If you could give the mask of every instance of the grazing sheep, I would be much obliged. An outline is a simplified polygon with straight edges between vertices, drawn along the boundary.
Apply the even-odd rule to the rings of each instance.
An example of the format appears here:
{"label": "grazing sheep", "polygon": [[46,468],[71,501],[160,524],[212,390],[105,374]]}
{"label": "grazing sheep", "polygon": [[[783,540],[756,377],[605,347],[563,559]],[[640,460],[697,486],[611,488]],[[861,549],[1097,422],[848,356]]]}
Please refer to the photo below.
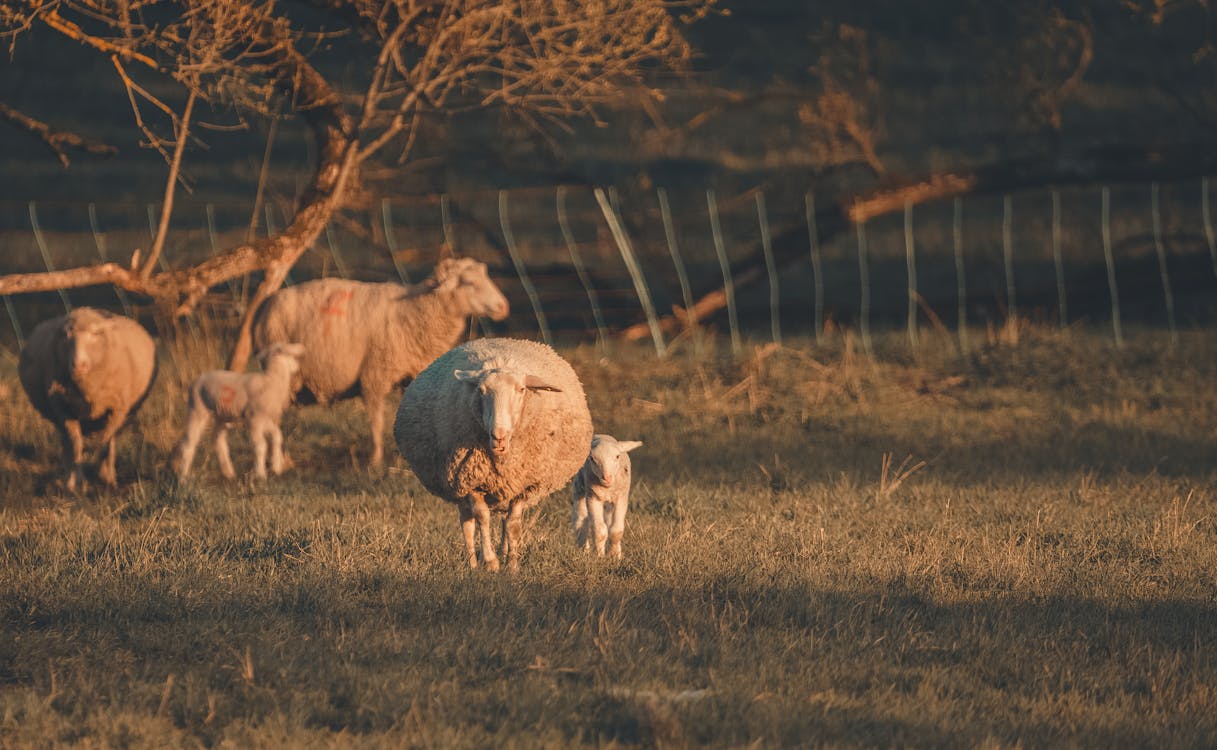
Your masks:
{"label": "grazing sheep", "polygon": [[265,479],[267,475],[267,457],[269,449],[271,470],[277,476],[284,470],[280,420],[290,401],[292,376],[300,369],[299,360],[306,350],[301,344],[275,344],[258,354],[265,367],[262,373],[240,373],[224,370],[215,370],[204,373],[195,379],[190,388],[186,431],[177,449],[176,469],[180,477],[186,477],[189,473],[199,441],[213,421],[218,423],[214,443],[222,474],[231,480],[235,476],[227,441],[227,430],[232,423],[243,420],[248,427],[255,454],[254,472],[257,478]]}
{"label": "grazing sheep", "polygon": [[483,562],[488,569],[497,570],[500,564],[491,544],[490,512],[506,514],[502,532],[502,552],[512,570],[518,569],[523,512],[568,482],[582,464],[593,432],[582,384],[570,365],[545,344],[515,339],[479,339],[456,347],[433,362],[405,390],[394,423],[394,436],[400,451],[427,490],[458,507],[469,566],[476,567],[475,521],[481,532]]}
{"label": "grazing sheep", "polygon": [[[593,540],[598,556],[605,556],[607,543],[609,555],[620,560],[622,556],[621,543],[624,531],[631,483],[631,462],[628,452],[642,446],[641,441],[619,441],[610,435],[598,434],[593,436],[589,455],[572,483],[572,522],[576,537],[576,545],[586,550]],[[611,527],[605,521],[606,507],[611,519]]]}
{"label": "grazing sheep", "polygon": [[299,342],[307,349],[295,387],[299,403],[327,403],[361,395],[370,423],[372,438],[371,466],[379,466],[383,456],[384,399],[395,386],[407,383],[434,359],[459,342],[470,316],[486,316],[502,321],[509,312],[508,301],[489,277],[486,265],[468,258],[440,260],[431,277],[413,288],[391,283],[369,283],[335,279],[316,280],[278,291],[263,304],[254,323],[253,338],[256,349],[276,343]]}
{"label": "grazing sheep", "polygon": [[35,327],[20,355],[18,371],[21,383],[35,409],[55,426],[60,435],[67,461],[71,466],[67,482],[68,490],[84,489],[83,458],[83,437],[101,431],[102,454],[99,461],[99,478],[105,485],[116,485],[115,435],[131,415],[136,412],[150,391],[157,369],[155,343],[145,329],[135,321],[99,309],[80,307],[65,315],[44,321]]}

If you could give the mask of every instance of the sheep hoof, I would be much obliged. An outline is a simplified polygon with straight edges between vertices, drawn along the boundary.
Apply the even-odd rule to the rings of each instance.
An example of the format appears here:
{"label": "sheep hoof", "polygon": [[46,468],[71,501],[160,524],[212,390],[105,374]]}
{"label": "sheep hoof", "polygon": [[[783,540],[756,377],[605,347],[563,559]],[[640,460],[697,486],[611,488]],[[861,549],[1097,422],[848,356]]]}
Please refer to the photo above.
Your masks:
{"label": "sheep hoof", "polygon": [[487,570],[493,572],[498,572],[500,568],[500,564],[498,559],[490,559],[484,563]]}

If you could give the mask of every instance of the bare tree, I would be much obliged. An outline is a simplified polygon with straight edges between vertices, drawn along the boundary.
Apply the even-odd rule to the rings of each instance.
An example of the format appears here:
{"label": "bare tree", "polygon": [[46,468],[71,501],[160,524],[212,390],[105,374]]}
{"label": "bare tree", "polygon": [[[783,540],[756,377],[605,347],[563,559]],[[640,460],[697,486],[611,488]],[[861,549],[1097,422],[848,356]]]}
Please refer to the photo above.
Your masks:
{"label": "bare tree", "polygon": [[[612,105],[627,91],[647,91],[645,75],[654,68],[681,69],[691,56],[679,26],[708,12],[714,0],[431,0],[310,0],[285,9],[269,0],[21,0],[0,5],[0,37],[14,46],[35,27],[67,36],[108,59],[125,86],[136,122],[150,145],[163,153],[170,170],[160,228],[152,250],[125,266],[113,262],[52,272],[0,276],[0,295],[109,283],[153,299],[180,315],[189,314],[213,286],[255,271],[265,272],[245,315],[230,366],[242,369],[249,355],[249,326],[258,304],[281,286],[290,268],[357,191],[361,166],[388,152],[400,162],[409,161],[426,115],[484,111],[511,114],[543,129]],[[270,116],[279,108],[305,121],[317,145],[317,166],[288,226],[272,236],[230,247],[189,268],[158,272],[155,266],[168,224],[195,101],[238,110],[245,116]],[[340,33],[367,64],[359,90],[347,90],[330,78],[308,53],[318,41]],[[182,103],[172,107],[140,81],[149,78],[174,81],[182,90]],[[54,130],[23,125],[65,158]],[[170,120],[172,137],[159,137],[150,121],[152,115]]]}

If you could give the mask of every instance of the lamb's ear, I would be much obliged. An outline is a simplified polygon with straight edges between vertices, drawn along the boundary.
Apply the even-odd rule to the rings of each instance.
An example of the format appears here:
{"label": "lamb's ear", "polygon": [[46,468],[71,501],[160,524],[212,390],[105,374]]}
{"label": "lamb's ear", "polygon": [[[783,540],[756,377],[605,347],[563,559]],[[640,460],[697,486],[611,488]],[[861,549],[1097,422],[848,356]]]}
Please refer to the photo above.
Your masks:
{"label": "lamb's ear", "polygon": [[644,445],[643,441],[618,441],[619,446],[623,452],[628,452]]}
{"label": "lamb's ear", "polygon": [[551,385],[539,377],[528,373],[524,378],[524,383],[525,387],[531,390],[541,390],[555,392],[561,392],[561,388]]}
{"label": "lamb's ear", "polygon": [[480,381],[484,375],[484,372],[480,370],[454,370],[454,376],[457,381],[464,382],[475,383]]}

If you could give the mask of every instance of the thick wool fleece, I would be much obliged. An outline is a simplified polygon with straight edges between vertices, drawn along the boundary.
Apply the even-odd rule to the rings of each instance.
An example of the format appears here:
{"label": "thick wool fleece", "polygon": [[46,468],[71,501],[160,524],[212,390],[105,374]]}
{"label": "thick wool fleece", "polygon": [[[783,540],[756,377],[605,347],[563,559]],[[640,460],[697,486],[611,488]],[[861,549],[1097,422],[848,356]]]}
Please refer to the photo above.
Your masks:
{"label": "thick wool fleece", "polygon": [[[479,339],[457,347],[432,362],[405,391],[397,415],[393,433],[400,451],[427,490],[449,502],[458,502],[472,492],[483,493],[490,510],[505,513],[517,505],[524,511],[566,484],[583,464],[593,432],[583,387],[572,367],[546,344],[514,339]],[[492,456],[481,418],[476,389],[455,379],[454,371],[494,368],[538,377],[562,391],[530,391],[507,454],[499,459]]]}

